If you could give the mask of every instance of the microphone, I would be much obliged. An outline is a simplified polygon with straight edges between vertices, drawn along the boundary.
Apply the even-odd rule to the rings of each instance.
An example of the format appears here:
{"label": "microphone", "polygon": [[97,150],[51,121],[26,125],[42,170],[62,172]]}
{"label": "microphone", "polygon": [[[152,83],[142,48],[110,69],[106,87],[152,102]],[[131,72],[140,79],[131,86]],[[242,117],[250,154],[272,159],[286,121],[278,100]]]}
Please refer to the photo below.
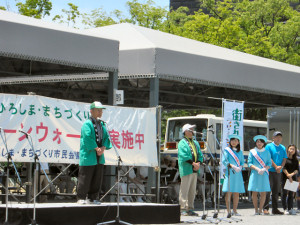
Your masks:
{"label": "microphone", "polygon": [[193,131],[194,134],[198,134],[203,135],[203,133],[199,132]]}
{"label": "microphone", "polygon": [[30,136],[31,135],[26,132],[20,129],[18,131],[26,135],[26,137]]}
{"label": "microphone", "polygon": [[208,129],[208,131],[212,132],[214,135],[214,130],[212,129]]}
{"label": "microphone", "polygon": [[97,118],[98,123],[99,122],[104,122],[102,123],[106,124],[106,122],[102,120],[98,117]]}
{"label": "microphone", "polygon": [[228,164],[228,172],[230,173],[229,169],[231,168],[232,169],[232,173],[235,174],[235,170],[229,165],[231,164]]}

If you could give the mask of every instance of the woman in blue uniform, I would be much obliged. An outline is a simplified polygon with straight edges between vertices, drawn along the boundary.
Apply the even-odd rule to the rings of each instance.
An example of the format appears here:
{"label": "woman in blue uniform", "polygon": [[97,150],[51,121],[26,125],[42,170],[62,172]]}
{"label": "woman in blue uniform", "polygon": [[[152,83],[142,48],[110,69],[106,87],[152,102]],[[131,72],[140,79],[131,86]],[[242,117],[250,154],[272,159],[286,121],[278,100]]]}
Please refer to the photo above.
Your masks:
{"label": "woman in blue uniform", "polygon": [[[258,135],[253,138],[257,146],[253,149],[251,149],[248,158],[248,165],[251,169],[250,179],[249,180],[248,191],[252,191],[252,197],[253,203],[255,210],[255,215],[261,215],[263,208],[266,196],[266,192],[271,192],[270,186],[268,169],[270,168],[272,164],[270,152],[265,150],[265,146],[267,142],[267,138],[262,135]],[[260,195],[260,199],[259,210],[258,209],[258,200],[257,195],[259,191]]]}
{"label": "woman in blue uniform", "polygon": [[[231,215],[230,209],[231,193],[233,193],[233,210],[232,215],[239,216],[241,215],[237,212],[237,208],[239,199],[239,193],[245,193],[244,184],[242,174],[242,167],[244,164],[244,159],[243,152],[240,148],[240,144],[241,138],[239,135],[229,135],[230,142],[229,143],[229,147],[226,147],[223,152],[222,163],[226,168],[225,175],[225,179],[223,185],[222,191],[227,192],[225,197],[226,201],[226,205],[228,213],[228,217],[232,216]],[[228,175],[230,175],[230,179],[228,179]]]}

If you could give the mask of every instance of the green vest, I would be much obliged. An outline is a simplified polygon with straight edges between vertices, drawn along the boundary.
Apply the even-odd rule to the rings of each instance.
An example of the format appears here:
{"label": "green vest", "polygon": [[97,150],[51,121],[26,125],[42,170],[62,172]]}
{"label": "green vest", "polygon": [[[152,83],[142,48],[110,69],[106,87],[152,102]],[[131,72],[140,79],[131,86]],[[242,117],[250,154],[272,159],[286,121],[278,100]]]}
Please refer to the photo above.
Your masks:
{"label": "green vest", "polygon": [[[192,153],[190,148],[186,140],[183,139],[179,142],[178,147],[178,162],[180,177],[182,177],[193,173],[193,167],[190,163],[186,162],[189,160],[193,160]],[[201,151],[200,150],[200,146],[198,142],[194,140],[193,141],[196,147],[197,155],[197,161],[203,162],[203,155]],[[198,170],[198,172],[199,174],[200,170]]]}
{"label": "green vest", "polygon": [[[90,119],[87,119],[83,124],[81,128],[80,148],[79,157],[79,166],[92,166],[97,164],[97,155],[95,149],[97,146],[98,148],[96,141],[95,130],[93,124]],[[108,133],[105,127],[102,122],[101,122],[103,133],[102,145],[106,147],[107,150],[113,147],[109,139]],[[99,164],[103,164],[105,163],[105,159],[104,154],[102,154],[99,160]]]}

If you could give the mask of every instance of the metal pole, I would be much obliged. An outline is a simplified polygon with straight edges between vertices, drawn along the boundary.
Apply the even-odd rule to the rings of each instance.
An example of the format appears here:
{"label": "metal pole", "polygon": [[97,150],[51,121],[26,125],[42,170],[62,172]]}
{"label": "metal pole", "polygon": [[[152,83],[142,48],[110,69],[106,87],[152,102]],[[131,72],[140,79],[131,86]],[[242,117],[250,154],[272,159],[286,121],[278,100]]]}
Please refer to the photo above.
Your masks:
{"label": "metal pole", "polygon": [[[218,213],[220,209],[220,200],[221,184],[221,178],[222,162],[222,154],[220,154],[219,172],[219,176],[218,193]],[[223,140],[223,131],[224,115],[224,101],[227,99],[222,98],[222,114],[223,122],[221,124],[221,140]],[[221,143],[220,145],[220,149],[221,153],[223,151],[222,148]]]}
{"label": "metal pole", "polygon": [[299,145],[299,115],[300,113],[297,108],[297,121],[296,125],[297,125],[296,140],[297,148]]}
{"label": "metal pole", "polygon": [[290,118],[289,131],[289,143],[293,142],[292,141],[291,138],[292,140],[291,136],[292,138],[292,111],[290,111]]}
{"label": "metal pole", "polygon": [[159,168],[157,172],[156,192],[156,202],[159,203],[160,197],[160,153],[161,135],[161,112],[162,106],[157,106],[157,137],[157,141],[158,163]]}
{"label": "metal pole", "polygon": [[7,169],[6,184],[6,199],[5,197],[6,201],[6,210],[5,223],[3,224],[8,224],[8,201],[9,187],[8,188],[9,181],[9,160],[10,156],[8,152],[7,155],[8,153],[7,162]]}
{"label": "metal pole", "polygon": [[296,142],[296,134],[297,120],[297,113],[295,108],[293,114],[294,114],[293,117],[294,115],[293,122],[293,142],[291,142],[295,144]]}

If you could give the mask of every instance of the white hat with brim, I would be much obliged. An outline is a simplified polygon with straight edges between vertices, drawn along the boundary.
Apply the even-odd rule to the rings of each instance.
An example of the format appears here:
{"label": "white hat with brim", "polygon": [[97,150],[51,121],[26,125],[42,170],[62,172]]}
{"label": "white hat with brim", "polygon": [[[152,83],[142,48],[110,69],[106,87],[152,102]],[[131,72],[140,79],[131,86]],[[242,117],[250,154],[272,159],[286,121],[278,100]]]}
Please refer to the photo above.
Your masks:
{"label": "white hat with brim", "polygon": [[106,109],[101,103],[101,102],[96,101],[94,102],[90,105],[90,109],[94,109],[95,108],[100,109],[98,108],[102,109]]}
{"label": "white hat with brim", "polygon": [[196,125],[186,124],[182,127],[182,131],[183,133],[188,130],[193,129],[197,126]]}

